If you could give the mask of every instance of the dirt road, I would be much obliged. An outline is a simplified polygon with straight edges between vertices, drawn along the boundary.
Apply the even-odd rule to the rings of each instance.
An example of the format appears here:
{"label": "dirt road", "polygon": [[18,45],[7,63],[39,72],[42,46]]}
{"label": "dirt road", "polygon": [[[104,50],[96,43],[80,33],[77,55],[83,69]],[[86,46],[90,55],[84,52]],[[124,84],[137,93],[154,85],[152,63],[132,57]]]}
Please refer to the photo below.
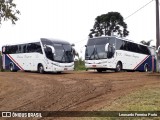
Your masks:
{"label": "dirt road", "polygon": [[17,72],[13,73],[9,72],[0,72],[0,111],[41,111],[41,110],[45,111],[68,110],[97,110],[105,106],[109,105],[115,100],[122,96],[137,90],[144,86],[151,85],[160,84],[160,74],[156,73],[152,74],[153,73],[133,72],[128,72],[116,73],[112,72],[100,73],[91,71],[87,72],[68,72],[60,74],[42,74],[26,72]]}

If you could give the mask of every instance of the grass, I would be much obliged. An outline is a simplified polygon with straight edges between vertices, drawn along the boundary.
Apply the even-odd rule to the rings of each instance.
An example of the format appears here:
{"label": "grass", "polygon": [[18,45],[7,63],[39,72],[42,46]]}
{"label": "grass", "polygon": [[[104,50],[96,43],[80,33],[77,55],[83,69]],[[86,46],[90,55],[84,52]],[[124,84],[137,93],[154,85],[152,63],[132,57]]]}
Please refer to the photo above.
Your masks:
{"label": "grass", "polygon": [[[122,110],[126,111],[124,110],[131,111],[157,111],[159,110],[160,112],[160,85],[152,87],[150,86],[151,87],[146,87],[139,90],[135,92],[118,99],[119,100],[114,101],[111,106],[103,108],[105,109],[103,110],[114,110],[112,111],[117,110],[117,111],[119,110],[124,111]],[[115,108],[116,106],[116,110]]]}
{"label": "grass", "polygon": [[[99,111],[160,111],[160,85],[154,85],[150,86],[152,85],[141,88],[141,89],[134,92],[125,96],[123,96],[113,102],[110,106],[106,106]],[[87,118],[83,118],[83,119],[84,120],[118,120],[152,120],[159,120],[160,118],[160,117],[93,117],[89,118],[89,117]],[[81,120],[82,118],[78,118]]]}
{"label": "grass", "polygon": [[1,65],[0,68],[0,72],[7,72],[9,70],[4,70]]}

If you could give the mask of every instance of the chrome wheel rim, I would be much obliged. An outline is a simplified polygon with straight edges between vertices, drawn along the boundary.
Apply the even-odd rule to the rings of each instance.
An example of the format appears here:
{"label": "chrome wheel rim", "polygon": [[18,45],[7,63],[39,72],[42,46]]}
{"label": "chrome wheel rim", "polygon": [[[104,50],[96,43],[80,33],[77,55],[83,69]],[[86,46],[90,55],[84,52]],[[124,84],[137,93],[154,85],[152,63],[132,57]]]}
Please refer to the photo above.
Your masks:
{"label": "chrome wheel rim", "polygon": [[121,67],[119,63],[117,66],[117,71],[120,71],[121,69]]}

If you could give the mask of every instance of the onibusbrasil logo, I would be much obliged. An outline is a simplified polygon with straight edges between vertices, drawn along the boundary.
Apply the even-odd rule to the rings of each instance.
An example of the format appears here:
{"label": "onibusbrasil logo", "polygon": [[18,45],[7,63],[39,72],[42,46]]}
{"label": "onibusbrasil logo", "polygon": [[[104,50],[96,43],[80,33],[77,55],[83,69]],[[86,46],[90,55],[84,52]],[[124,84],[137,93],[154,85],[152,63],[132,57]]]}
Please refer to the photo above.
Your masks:
{"label": "onibusbrasil logo", "polygon": [[42,114],[38,112],[39,113],[35,112],[2,112],[2,117],[42,117]]}

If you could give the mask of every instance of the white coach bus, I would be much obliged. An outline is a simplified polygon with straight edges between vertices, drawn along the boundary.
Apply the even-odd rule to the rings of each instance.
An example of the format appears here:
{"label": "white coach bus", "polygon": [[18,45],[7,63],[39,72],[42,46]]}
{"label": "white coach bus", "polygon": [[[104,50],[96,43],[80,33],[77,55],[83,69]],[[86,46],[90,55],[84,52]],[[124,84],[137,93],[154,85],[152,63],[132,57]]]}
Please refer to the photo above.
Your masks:
{"label": "white coach bus", "polygon": [[59,72],[59,73],[64,71],[73,70],[74,68],[74,59],[73,50],[74,50],[69,42],[65,41],[58,40],[52,39],[42,38],[36,42],[32,42],[23,44],[19,44],[2,46],[2,53],[3,69],[13,71],[23,70],[24,71],[38,71],[39,73],[50,72]]}
{"label": "white coach bus", "polygon": [[110,37],[108,36],[106,37],[102,37],[90,38],[87,43],[85,53],[85,67],[88,69],[95,69],[99,72],[105,71],[109,69],[114,70],[118,72],[122,70],[133,71],[149,71],[153,70],[156,71],[156,65],[155,52],[155,48],[136,43],[135,42],[120,38],[113,36]]}

